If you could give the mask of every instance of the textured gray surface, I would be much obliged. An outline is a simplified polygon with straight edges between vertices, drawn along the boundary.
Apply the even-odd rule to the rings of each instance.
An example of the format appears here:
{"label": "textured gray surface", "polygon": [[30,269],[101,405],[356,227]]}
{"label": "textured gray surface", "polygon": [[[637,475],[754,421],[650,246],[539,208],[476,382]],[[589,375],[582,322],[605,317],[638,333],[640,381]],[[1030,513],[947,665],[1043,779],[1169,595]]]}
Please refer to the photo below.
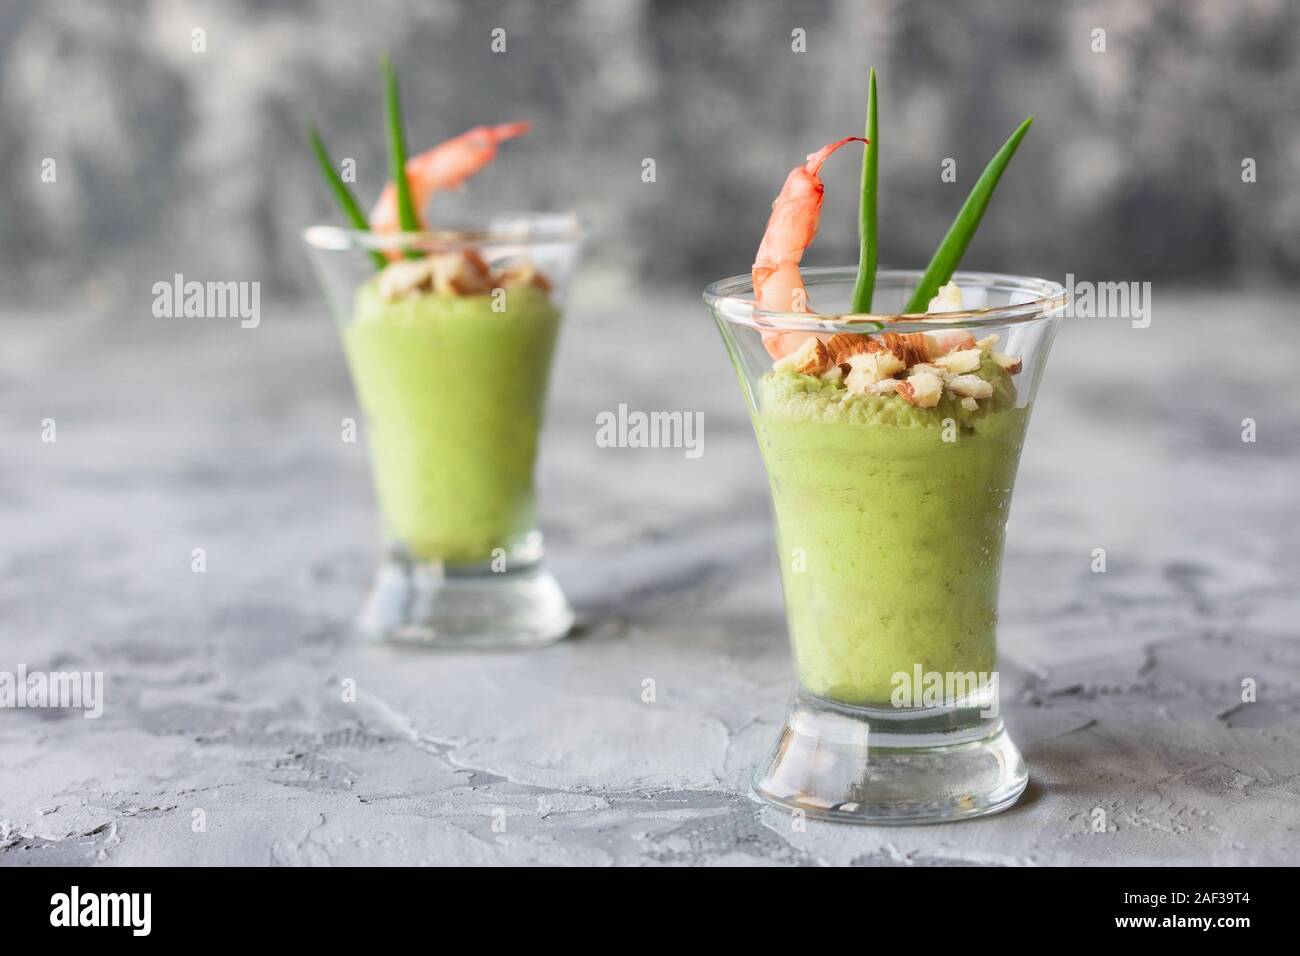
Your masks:
{"label": "textured gray surface", "polygon": [[[1026,114],[1039,118],[1001,187],[972,252],[1029,274],[1118,280],[1183,275],[1294,280],[1300,275],[1300,124],[1288,105],[1300,99],[1300,5],[1291,0],[1095,0],[1070,5],[1027,0],[733,0],[696,3],[643,0],[279,0],[7,0],[0,8],[0,287],[7,301],[39,301],[54,289],[73,302],[143,302],[150,282],[179,271],[201,279],[257,279],[283,295],[313,290],[297,241],[299,224],[337,215],[305,149],[303,126],[315,116],[335,154],[356,159],[359,196],[372,202],[386,173],[379,101],[378,57],[391,50],[402,72],[411,145],[422,148],[479,123],[526,118],[537,126],[460,194],[439,196],[433,214],[464,208],[575,208],[600,234],[588,264],[643,279],[703,283],[750,261],[771,200],[791,167],[820,145],[861,130],[868,66],[880,71],[883,266],[925,262],[987,158]],[[856,257],[854,207],[860,153],[847,150],[825,167],[830,201],[819,247],[827,262]],[[939,180],[944,158],[957,161],[957,183]],[[1257,161],[1258,182],[1242,183],[1241,161]],[[57,183],[40,181],[45,158],[57,160]],[[506,30],[505,53],[489,48],[495,27]],[[646,157],[657,161],[656,183],[641,181]],[[806,32],[806,53],[792,51],[794,29]],[[1106,31],[1106,52],[1093,52],[1095,29]],[[195,29],[205,30],[205,51],[191,49]]]}
{"label": "textured gray surface", "polygon": [[[334,334],[320,307],[267,307],[257,330],[227,320],[91,319],[56,313],[6,313],[0,400],[0,668],[104,670],[108,697],[99,721],[68,712],[0,710],[0,864],[426,863],[819,864],[1295,863],[1300,857],[1300,670],[1296,481],[1300,399],[1289,383],[1300,338],[1293,296],[1252,293],[1158,294],[1151,329],[1112,320],[1073,320],[1060,335],[1033,421],[1010,525],[1003,605],[1004,713],[1031,766],[1032,786],[1019,806],[996,818],[931,828],[867,829],[809,822],[806,831],[740,795],[744,773],[774,738],[791,681],[763,476],[736,385],[702,307],[692,298],[650,299],[590,280],[579,289],[562,347],[542,474],[543,512],[554,566],[584,619],[579,637],[534,654],[435,655],[359,646],[348,636],[376,551],[363,446],[339,441],[339,420],[356,413]],[[623,400],[634,408],[703,410],[706,453],[596,448],[595,415]],[[1258,680],[1259,702],[1240,703],[1240,682]],[[1258,442],[1240,441],[1242,418],[1258,420]],[[191,573],[193,547],[207,549],[207,573]],[[1089,571],[1096,547],[1107,548],[1107,573]],[[57,420],[57,443],[40,442],[45,417]],[[656,680],[657,703],[641,703],[643,679]],[[342,680],[356,680],[360,699],[343,702]],[[192,832],[194,810],[206,812],[207,832]],[[1106,832],[1092,832],[1096,808],[1105,810]]]}

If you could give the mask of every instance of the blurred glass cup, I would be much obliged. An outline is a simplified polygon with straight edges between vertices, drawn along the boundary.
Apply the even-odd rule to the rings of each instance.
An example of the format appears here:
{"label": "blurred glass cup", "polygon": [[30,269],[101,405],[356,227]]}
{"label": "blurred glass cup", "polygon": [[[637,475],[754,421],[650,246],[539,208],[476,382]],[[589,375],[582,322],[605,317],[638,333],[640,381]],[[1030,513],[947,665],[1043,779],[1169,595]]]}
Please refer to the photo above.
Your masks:
{"label": "blurred glass cup", "polygon": [[373,479],[386,537],[386,555],[357,625],[368,638],[441,647],[529,647],[551,642],[567,634],[574,616],[555,579],[544,569],[542,538],[536,526],[534,472],[552,358],[566,289],[577,259],[582,231],[572,214],[519,213],[466,220],[436,232],[380,234],[320,225],[304,231],[314,267],[336,319],[366,427]]}

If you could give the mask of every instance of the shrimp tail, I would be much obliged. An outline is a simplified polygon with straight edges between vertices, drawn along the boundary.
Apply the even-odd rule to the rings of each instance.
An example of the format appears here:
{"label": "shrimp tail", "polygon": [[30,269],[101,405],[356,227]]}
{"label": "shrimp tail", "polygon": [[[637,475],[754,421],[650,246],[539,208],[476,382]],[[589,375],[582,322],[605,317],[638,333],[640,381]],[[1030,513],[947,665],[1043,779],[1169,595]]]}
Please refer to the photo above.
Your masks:
{"label": "shrimp tail", "polygon": [[[500,143],[529,132],[532,123],[523,121],[488,126],[479,126],[408,159],[405,169],[421,228],[426,228],[423,211],[437,191],[458,189],[468,179],[493,161]],[[377,232],[393,232],[399,229],[395,186],[391,182],[386,185],[370,215],[370,227]]]}
{"label": "shrimp tail", "polygon": [[[772,211],[752,268],[752,278],[756,305],[767,311],[807,312],[806,295],[799,270],[803,254],[817,233],[824,192],[819,173],[824,163],[831,154],[850,142],[868,142],[860,137],[846,137],[823,147],[808,156],[805,163],[792,169],[772,206]],[[765,332],[763,338],[764,344],[775,359],[780,357],[808,337],[793,333]]]}

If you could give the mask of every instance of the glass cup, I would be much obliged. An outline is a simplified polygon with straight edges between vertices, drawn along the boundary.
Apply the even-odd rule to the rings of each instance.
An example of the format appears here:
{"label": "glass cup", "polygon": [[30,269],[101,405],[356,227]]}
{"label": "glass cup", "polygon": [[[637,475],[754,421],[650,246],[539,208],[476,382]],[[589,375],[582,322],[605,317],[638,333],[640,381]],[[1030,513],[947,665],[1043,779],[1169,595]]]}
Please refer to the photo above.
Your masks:
{"label": "glass cup", "polygon": [[[753,772],[755,796],[806,816],[851,822],[904,824],[943,821],[997,812],[1013,804],[1027,784],[1026,765],[998,716],[996,621],[1005,525],[1028,417],[1066,296],[1060,284],[1037,279],[978,273],[956,273],[966,312],[897,316],[922,274],[906,270],[879,273],[872,317],[848,314],[857,268],[802,269],[810,303],[819,313],[774,313],[755,308],[749,275],[717,281],[704,292],[740,380],[769,478],[787,616],[798,682],[790,712],[770,754]],[[898,394],[860,394],[874,376],[856,380],[853,393],[844,387],[846,365],[831,365],[823,375],[776,368],[766,345],[781,337],[788,348],[841,333],[864,334],[898,352],[912,345],[931,361],[954,342],[975,361],[992,394],[967,402],[946,388],[934,407],[915,407]]]}
{"label": "glass cup", "polygon": [[442,647],[537,646],[565,636],[574,617],[554,577],[544,569],[542,538],[536,526],[534,472],[553,351],[560,325],[563,296],[578,256],[581,227],[572,215],[523,213],[483,217],[437,232],[382,235],[321,225],[304,230],[312,261],[336,320],[364,419],[374,486],[386,536],[385,556],[357,626],[367,638]]}

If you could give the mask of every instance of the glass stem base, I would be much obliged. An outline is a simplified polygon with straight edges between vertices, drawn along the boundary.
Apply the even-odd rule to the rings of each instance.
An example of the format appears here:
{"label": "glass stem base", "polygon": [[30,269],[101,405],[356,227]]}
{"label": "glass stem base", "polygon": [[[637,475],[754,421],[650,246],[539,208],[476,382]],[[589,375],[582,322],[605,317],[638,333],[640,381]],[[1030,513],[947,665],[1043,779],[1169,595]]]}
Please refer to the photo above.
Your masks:
{"label": "glass stem base", "polygon": [[489,566],[455,566],[413,559],[395,552],[378,569],[373,586],[356,626],[367,640],[450,649],[527,648],[549,644],[568,635],[575,616],[555,578],[536,560],[522,566],[494,572]]}
{"label": "glass stem base", "polygon": [[996,813],[1013,805],[1027,786],[1028,774],[1021,754],[1004,729],[1000,718],[974,707],[897,710],[843,705],[800,691],[772,752],[754,771],[752,785],[755,797],[781,808],[815,818],[852,823],[905,825],[944,822]]}

